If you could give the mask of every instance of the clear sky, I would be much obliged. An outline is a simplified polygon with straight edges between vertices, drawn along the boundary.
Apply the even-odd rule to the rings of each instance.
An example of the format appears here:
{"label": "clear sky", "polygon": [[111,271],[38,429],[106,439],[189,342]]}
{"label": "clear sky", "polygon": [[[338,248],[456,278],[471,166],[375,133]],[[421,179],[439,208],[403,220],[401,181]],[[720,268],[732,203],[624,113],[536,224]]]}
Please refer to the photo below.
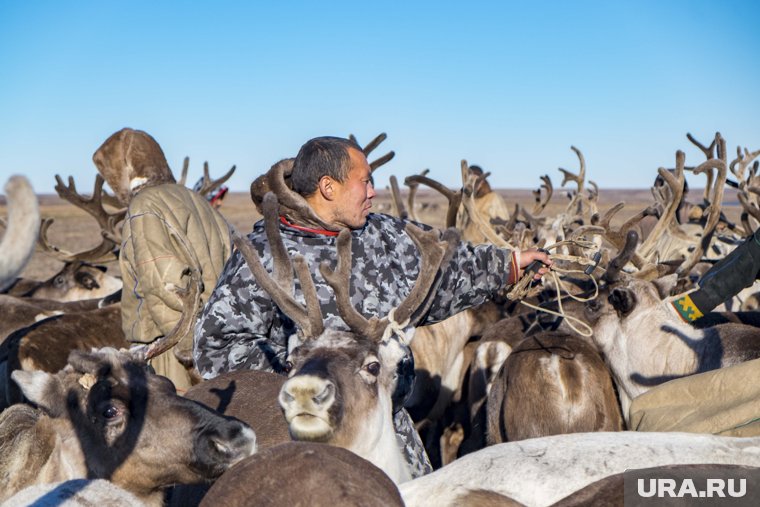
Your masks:
{"label": "clear sky", "polygon": [[[28,174],[38,192],[53,192],[54,174],[74,175],[81,189],[90,190],[96,171],[90,156],[111,133],[125,126],[146,130],[158,140],[177,174],[184,156],[191,156],[190,183],[200,176],[204,159],[217,176],[236,163],[238,169],[230,184],[233,191],[246,191],[251,181],[277,160],[295,154],[302,143],[313,136],[355,134],[363,144],[382,131],[389,134],[379,154],[393,148],[397,157],[376,174],[377,187],[385,187],[389,174],[403,177],[429,167],[434,177],[451,186],[459,186],[459,161],[464,158],[492,172],[493,187],[536,188],[545,172],[559,185],[558,166],[577,171],[578,161],[569,146],[578,146],[586,156],[588,177],[603,187],[649,187],[659,166],[673,166],[677,148],[686,151],[688,166],[704,158],[684,137],[688,131],[706,143],[720,130],[733,154],[738,145],[760,149],[760,4],[757,0],[469,2],[321,2],[19,1],[0,0],[0,180],[14,173]],[[691,177],[692,186],[702,186],[700,179]]]}

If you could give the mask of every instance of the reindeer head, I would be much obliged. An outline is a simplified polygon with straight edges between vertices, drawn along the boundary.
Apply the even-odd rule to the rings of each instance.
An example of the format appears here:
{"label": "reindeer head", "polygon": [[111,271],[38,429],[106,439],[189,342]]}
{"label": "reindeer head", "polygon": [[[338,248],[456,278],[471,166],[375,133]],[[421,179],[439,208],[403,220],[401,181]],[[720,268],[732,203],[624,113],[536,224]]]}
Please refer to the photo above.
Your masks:
{"label": "reindeer head", "polygon": [[[638,234],[632,230],[626,234],[625,244],[617,256],[610,261],[601,281],[599,297],[585,304],[585,317],[594,328],[594,339],[602,350],[608,351],[616,343],[623,343],[628,333],[636,333],[636,327],[641,325],[640,319],[646,316],[647,312],[663,309],[662,299],[669,295],[677,280],[676,273],[660,277],[663,271],[652,265],[646,266],[635,274],[629,274],[622,271],[623,267],[633,259],[638,242]],[[659,276],[652,281],[647,279],[654,276]]]}
{"label": "reindeer head", "polygon": [[77,351],[71,353],[67,367],[54,375],[39,371],[15,371],[12,376],[27,397],[53,419],[62,421],[70,427],[81,453],[74,461],[83,461],[90,478],[106,478],[140,495],[147,495],[176,482],[192,483],[216,478],[229,466],[256,451],[255,435],[249,426],[237,420],[220,416],[199,404],[177,395],[172,383],[164,377],[149,373],[145,362],[134,359],[131,354],[113,349],[101,349],[92,353]]}
{"label": "reindeer head", "polygon": [[[354,438],[369,418],[375,423],[382,424],[385,414],[375,412],[390,412],[390,394],[394,388],[395,363],[391,354],[387,354],[388,345],[368,340],[359,340],[355,334],[336,330],[327,330],[317,338],[296,346],[289,353],[286,365],[289,369],[289,379],[282,388],[279,400],[293,437],[297,440],[327,442],[349,448],[355,444]],[[373,424],[375,433],[379,435],[382,429]]]}

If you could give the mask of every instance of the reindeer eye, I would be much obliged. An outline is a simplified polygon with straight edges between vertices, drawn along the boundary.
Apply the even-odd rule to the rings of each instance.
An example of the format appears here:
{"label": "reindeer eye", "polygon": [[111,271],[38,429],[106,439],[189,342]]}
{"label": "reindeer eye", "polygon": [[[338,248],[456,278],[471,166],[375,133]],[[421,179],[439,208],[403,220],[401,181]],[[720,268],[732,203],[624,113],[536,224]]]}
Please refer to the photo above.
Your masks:
{"label": "reindeer eye", "polygon": [[106,420],[111,420],[119,416],[119,410],[116,406],[108,404],[104,409],[103,408],[102,415]]}
{"label": "reindeer eye", "polygon": [[293,367],[293,365],[292,361],[288,360],[284,362],[284,368],[283,368],[285,373],[290,373]]}
{"label": "reindeer eye", "polygon": [[378,376],[380,372],[380,367],[381,369],[380,363],[376,361],[369,363],[365,366],[366,371],[372,375],[374,376]]}

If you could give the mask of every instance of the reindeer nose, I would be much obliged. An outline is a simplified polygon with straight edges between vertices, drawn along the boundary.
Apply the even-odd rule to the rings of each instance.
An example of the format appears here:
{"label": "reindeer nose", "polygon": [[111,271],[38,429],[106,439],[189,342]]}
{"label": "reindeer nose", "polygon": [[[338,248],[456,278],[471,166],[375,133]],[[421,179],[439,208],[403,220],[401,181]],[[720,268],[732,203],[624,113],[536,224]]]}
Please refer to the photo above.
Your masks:
{"label": "reindeer nose", "polygon": [[282,387],[279,398],[279,402],[284,409],[294,405],[298,405],[304,408],[321,408],[330,405],[335,398],[336,389],[334,384],[329,380],[310,375],[298,375],[288,380]]}

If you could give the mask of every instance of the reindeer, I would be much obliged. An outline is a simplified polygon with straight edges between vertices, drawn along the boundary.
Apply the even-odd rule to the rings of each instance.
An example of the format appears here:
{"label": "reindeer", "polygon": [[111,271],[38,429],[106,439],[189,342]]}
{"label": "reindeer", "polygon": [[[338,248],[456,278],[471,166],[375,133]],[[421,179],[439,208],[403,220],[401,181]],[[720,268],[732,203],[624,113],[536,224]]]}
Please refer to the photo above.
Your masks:
{"label": "reindeer", "polygon": [[39,408],[18,404],[0,414],[0,500],[5,500],[21,489],[31,485],[80,478],[105,478],[130,492],[149,505],[162,505],[162,488],[177,482],[196,482],[216,478],[231,465],[255,452],[255,433],[246,425],[236,420],[221,417],[196,403],[178,396],[168,379],[149,373],[143,359],[111,348],[91,353],[71,352],[67,367],[55,374],[38,371],[13,373],[12,378],[21,388],[25,396]]}
{"label": "reindeer", "polygon": [[76,301],[103,298],[119,291],[122,287],[121,279],[108,275],[106,266],[94,265],[81,261],[72,261],[65,263],[61,270],[48,279],[43,281],[21,278],[17,279],[5,292],[5,294],[21,297],[61,301]]}
{"label": "reindeer", "polygon": [[630,401],[650,388],[669,380],[734,364],[760,357],[760,343],[757,339],[757,329],[751,326],[731,323],[698,330],[682,321],[662,298],[668,296],[676,281],[677,274],[652,282],[645,279],[653,274],[652,270],[642,270],[632,276],[620,271],[633,256],[638,242],[638,234],[632,230],[627,233],[626,244],[617,257],[611,261],[603,278],[606,283],[605,293],[608,298],[599,297],[586,304],[585,315],[594,330],[593,339],[609,366],[618,389],[624,416],[628,423]]}
{"label": "reindeer", "polygon": [[[309,442],[292,442],[266,449],[244,460],[223,474],[214,484],[201,502],[201,507],[212,507],[222,505],[229,507],[239,507],[255,505],[300,505],[307,504],[314,507],[331,507],[345,505],[360,505],[368,507],[404,507],[398,489],[382,470],[355,454],[339,447]],[[255,484],[255,487],[240,487],[247,484]]]}
{"label": "reindeer", "polygon": [[89,351],[94,348],[108,347],[125,348],[129,346],[121,329],[121,309],[119,303],[82,312],[77,312],[51,316],[13,332],[0,345],[0,410],[13,404],[24,401],[21,393],[11,378],[14,371],[32,371],[39,370],[54,374],[66,366],[69,353],[73,350]]}
{"label": "reindeer", "polygon": [[597,431],[619,431],[623,429],[622,418],[608,369],[596,349],[584,339],[559,332],[545,332],[527,338],[514,348],[504,362],[488,394],[487,405],[487,444],[492,445],[498,443],[563,433]]}
{"label": "reindeer", "polygon": [[[14,331],[3,343],[0,349],[0,395],[0,406],[21,401],[20,394],[12,386],[8,379],[17,370],[42,370],[55,373],[62,366],[61,361],[73,350],[88,350],[94,347],[126,347],[128,344],[123,332],[120,303],[79,313],[73,313],[47,318],[31,326]],[[150,344],[132,347],[135,353],[141,353],[145,359],[149,360],[171,349],[181,338],[191,332],[200,298],[200,278],[196,271],[187,269],[188,285],[184,288],[175,286],[174,291],[180,300],[181,314],[179,320],[171,331]]]}
{"label": "reindeer", "polygon": [[36,197],[28,181],[23,176],[12,176],[6,184],[5,191],[8,199],[9,213],[9,224],[0,243],[0,289],[2,289],[18,275],[27,263],[32,254],[34,245],[35,228],[39,220],[39,210]]}
{"label": "reindeer", "polygon": [[290,370],[288,381],[283,385],[279,399],[293,439],[328,443],[349,449],[382,469],[397,483],[410,479],[410,471],[398,447],[394,428],[391,395],[395,386],[394,377],[397,363],[403,353],[398,343],[384,335],[393,322],[409,322],[413,326],[425,313],[429,295],[436,280],[436,275],[449,249],[449,243],[438,241],[438,231],[423,232],[409,223],[407,230],[422,254],[420,275],[406,300],[389,317],[366,319],[351,305],[349,293],[351,260],[351,233],[344,229],[337,238],[338,262],[334,271],[325,264],[320,265],[321,274],[334,291],[339,314],[352,331],[325,329],[314,283],[302,256],[295,257],[295,268],[305,300],[305,306],[293,298],[293,267],[279,233],[277,222],[278,204],[274,194],[267,193],[263,201],[266,230],[274,262],[274,280],[264,269],[253,246],[239,235],[234,235],[234,241],[259,284],[286,315],[293,320],[299,330],[297,339],[291,338],[286,366]]}
{"label": "reindeer", "polygon": [[[283,443],[291,441],[287,423],[278,402],[278,396],[286,379],[282,375],[270,372],[251,370],[235,370],[199,383],[188,389],[184,396],[228,417],[233,417],[249,425],[256,432],[258,452],[265,450]],[[169,506],[184,507],[197,506],[212,484],[194,484],[192,485],[178,485],[168,492]]]}
{"label": "reindeer", "polygon": [[426,476],[401,484],[398,488],[407,507],[434,505],[443,507],[458,505],[460,496],[472,490],[484,490],[500,494],[526,505],[549,505],[603,478],[629,470],[670,465],[709,464],[739,465],[753,467],[760,467],[760,438],[740,438],[686,433],[626,432],[597,432],[556,435],[494,445],[463,457]]}
{"label": "reindeer", "polygon": [[483,305],[463,311],[441,322],[417,328],[411,346],[415,360],[416,377],[414,390],[405,404],[413,419],[419,423],[425,419],[431,421],[438,419],[449,404],[453,394],[460,386],[463,373],[467,365],[464,359],[464,348],[471,338],[482,334],[489,325],[494,323],[501,317],[502,311],[495,303],[489,302]]}
{"label": "reindeer", "polygon": [[4,341],[11,333],[45,319],[67,313],[79,313],[94,310],[114,302],[114,297],[108,298],[65,302],[26,298],[0,294],[0,306],[3,316],[0,320],[0,344]]}

